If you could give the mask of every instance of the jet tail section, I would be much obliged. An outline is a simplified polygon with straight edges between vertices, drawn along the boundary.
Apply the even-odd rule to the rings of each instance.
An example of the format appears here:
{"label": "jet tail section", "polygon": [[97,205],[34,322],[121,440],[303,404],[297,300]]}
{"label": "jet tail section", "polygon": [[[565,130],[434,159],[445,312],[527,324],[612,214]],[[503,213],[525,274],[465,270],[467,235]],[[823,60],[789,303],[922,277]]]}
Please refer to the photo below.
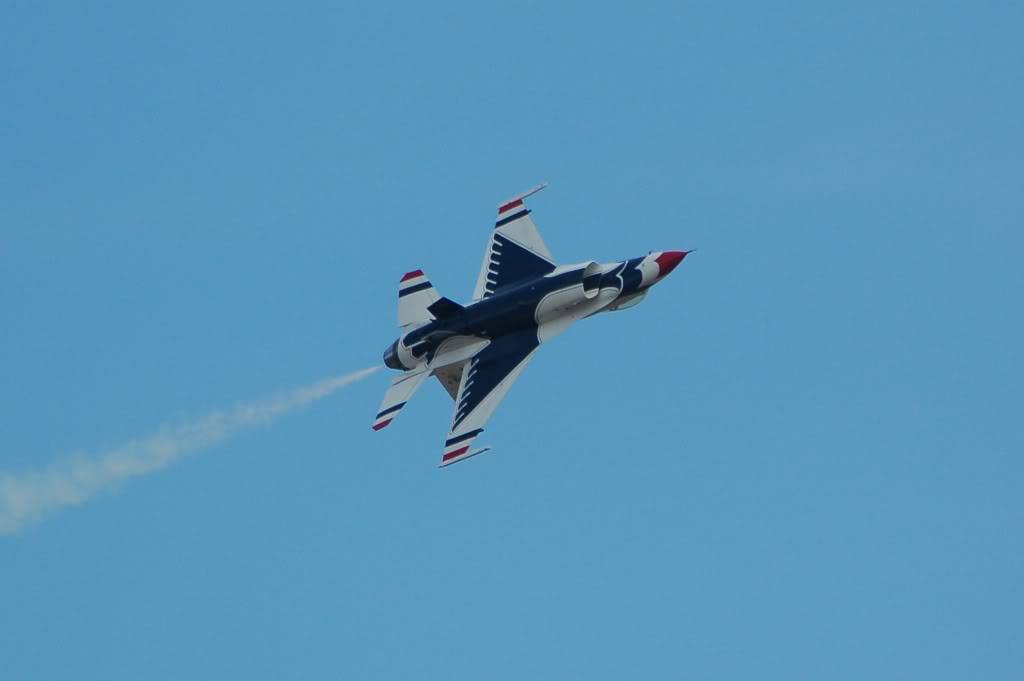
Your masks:
{"label": "jet tail section", "polygon": [[430,306],[439,301],[440,297],[422,270],[415,270],[405,274],[401,280],[398,296],[398,326],[403,327],[430,321],[434,318],[429,310]]}

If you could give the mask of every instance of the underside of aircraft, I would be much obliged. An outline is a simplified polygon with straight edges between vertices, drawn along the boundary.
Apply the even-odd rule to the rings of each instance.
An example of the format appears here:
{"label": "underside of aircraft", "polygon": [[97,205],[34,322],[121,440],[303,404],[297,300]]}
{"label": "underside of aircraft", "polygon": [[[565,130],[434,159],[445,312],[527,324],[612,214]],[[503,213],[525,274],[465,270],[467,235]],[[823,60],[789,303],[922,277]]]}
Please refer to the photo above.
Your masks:
{"label": "underside of aircraft", "polygon": [[374,431],[388,426],[429,376],[435,376],[455,401],[455,410],[442,455],[442,468],[489,450],[471,447],[497,407],[540,346],[581,319],[601,312],[621,310],[642,302],[652,286],[669,274],[691,251],[661,251],[623,261],[600,264],[594,261],[557,266],[524,201],[546,185],[540,185],[501,204],[479,273],[472,300],[464,306],[438,294],[422,270],[409,271],[401,278],[398,295],[398,323],[403,333],[384,352],[385,365],[402,373],[395,375],[373,422]]}

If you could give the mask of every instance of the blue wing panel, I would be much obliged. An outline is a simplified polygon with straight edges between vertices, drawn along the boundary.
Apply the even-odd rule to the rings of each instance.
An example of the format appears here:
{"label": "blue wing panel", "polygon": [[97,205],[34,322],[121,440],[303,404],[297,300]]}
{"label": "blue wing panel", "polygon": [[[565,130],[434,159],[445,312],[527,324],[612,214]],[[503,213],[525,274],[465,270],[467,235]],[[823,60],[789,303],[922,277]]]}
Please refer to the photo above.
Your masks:
{"label": "blue wing panel", "polygon": [[455,432],[459,426],[504,379],[540,345],[535,331],[529,331],[500,337],[494,340],[471,361],[463,390],[458,403],[452,428]]}
{"label": "blue wing panel", "polygon": [[485,287],[483,297],[489,297],[502,289],[527,279],[541,277],[556,269],[554,264],[502,235],[496,233],[493,238]]}

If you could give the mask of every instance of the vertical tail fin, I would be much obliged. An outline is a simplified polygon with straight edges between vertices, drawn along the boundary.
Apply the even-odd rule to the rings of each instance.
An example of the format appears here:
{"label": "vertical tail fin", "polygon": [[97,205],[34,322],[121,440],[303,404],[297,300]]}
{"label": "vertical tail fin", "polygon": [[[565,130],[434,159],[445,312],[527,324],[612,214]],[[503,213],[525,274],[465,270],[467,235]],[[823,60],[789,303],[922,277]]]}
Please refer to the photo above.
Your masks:
{"label": "vertical tail fin", "polygon": [[404,327],[413,324],[429,321],[433,318],[428,308],[437,301],[440,297],[422,270],[415,270],[405,274],[401,279],[398,296],[398,325]]}

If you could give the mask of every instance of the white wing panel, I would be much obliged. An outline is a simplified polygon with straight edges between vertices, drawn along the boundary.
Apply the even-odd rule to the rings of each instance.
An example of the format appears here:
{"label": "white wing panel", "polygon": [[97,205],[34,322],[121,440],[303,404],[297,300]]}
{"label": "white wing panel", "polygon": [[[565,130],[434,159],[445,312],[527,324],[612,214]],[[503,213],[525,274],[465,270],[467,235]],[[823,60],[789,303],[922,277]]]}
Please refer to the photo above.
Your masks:
{"label": "white wing panel", "polygon": [[507,280],[521,271],[525,274],[534,274],[538,271],[542,275],[555,267],[553,257],[531,216],[523,200],[547,186],[542,184],[500,205],[494,231],[486,249],[473,296],[474,301],[488,296],[503,284],[503,279]]}
{"label": "white wing panel", "polygon": [[374,420],[373,429],[379,430],[389,425],[402,409],[429,374],[426,370],[414,373],[410,372],[400,374],[394,377],[385,395]]}

